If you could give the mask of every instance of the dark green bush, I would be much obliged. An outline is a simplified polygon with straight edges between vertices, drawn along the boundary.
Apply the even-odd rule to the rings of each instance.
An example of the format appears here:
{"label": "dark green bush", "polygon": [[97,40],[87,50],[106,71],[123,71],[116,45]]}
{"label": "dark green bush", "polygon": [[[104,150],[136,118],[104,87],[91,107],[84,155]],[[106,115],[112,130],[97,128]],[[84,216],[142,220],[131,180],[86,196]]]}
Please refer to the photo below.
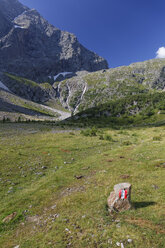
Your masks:
{"label": "dark green bush", "polygon": [[83,130],[82,129],[81,134],[85,136],[89,136],[92,137],[93,136],[97,136],[97,132],[98,130],[94,127],[90,128],[92,129],[89,128],[85,130]]}
{"label": "dark green bush", "polygon": [[104,136],[104,140],[110,141],[114,141],[111,135],[107,134]]}

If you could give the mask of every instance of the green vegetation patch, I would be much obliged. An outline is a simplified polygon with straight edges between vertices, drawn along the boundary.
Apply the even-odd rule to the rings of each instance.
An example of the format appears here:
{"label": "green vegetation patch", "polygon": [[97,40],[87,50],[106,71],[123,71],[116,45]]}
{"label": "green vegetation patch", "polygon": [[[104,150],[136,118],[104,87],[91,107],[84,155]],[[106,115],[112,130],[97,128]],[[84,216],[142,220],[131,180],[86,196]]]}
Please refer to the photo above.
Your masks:
{"label": "green vegetation patch", "polygon": [[14,75],[7,73],[5,73],[5,75],[14,80],[18,82],[19,83],[25,84],[25,85],[33,87],[39,87],[39,85],[35,82],[31,80],[24,78]]}
{"label": "green vegetation patch", "polygon": [[99,106],[89,109],[85,110],[78,114],[78,116],[85,115],[90,116],[94,116],[92,117],[99,115],[103,116],[108,114],[113,117],[124,115],[134,115],[138,113],[149,116],[154,114],[154,110],[164,110],[165,98],[165,92],[157,92],[155,93],[139,94],[131,96],[127,96],[127,97],[116,100],[112,100],[106,103],[98,105]]}
{"label": "green vegetation patch", "polygon": [[42,83],[41,82],[40,87],[46,90],[52,90],[52,88],[51,84],[47,83]]}

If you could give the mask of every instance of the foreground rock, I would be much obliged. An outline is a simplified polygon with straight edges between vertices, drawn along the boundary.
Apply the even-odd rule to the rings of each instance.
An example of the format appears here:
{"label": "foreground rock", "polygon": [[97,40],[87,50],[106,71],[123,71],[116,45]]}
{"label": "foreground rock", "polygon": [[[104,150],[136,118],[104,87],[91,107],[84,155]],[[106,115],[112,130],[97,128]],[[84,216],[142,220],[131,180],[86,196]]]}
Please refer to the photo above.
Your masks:
{"label": "foreground rock", "polygon": [[108,198],[107,202],[108,204],[108,209],[110,213],[114,211],[116,212],[120,212],[128,210],[131,208],[131,184],[129,183],[121,183],[114,186],[114,191],[111,192],[109,197]]}

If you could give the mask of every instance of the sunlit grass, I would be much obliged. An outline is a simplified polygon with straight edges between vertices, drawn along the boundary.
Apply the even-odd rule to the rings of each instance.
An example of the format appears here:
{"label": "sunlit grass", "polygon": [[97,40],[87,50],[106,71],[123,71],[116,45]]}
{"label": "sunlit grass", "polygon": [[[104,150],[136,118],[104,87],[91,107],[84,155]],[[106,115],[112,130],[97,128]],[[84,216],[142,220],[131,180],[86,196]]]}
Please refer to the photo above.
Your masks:
{"label": "sunlit grass", "polygon": [[[85,136],[78,131],[70,131],[63,133],[56,133],[56,128],[51,125],[35,124],[1,124],[0,129],[0,184],[1,188],[0,195],[1,199],[0,210],[0,247],[8,248],[18,245],[22,248],[31,247],[116,247],[116,242],[124,243],[124,247],[164,247],[165,239],[164,207],[165,201],[164,187],[165,167],[165,127],[146,127],[123,130],[102,129],[96,130],[96,136]],[[132,199],[133,207],[131,211],[109,216],[106,205],[107,198],[115,183],[127,181],[132,184]],[[3,218],[16,211],[17,215],[10,223],[3,223]],[[100,132],[105,137],[109,137],[113,139],[100,139]],[[133,240],[129,244],[128,239]],[[153,137],[162,137],[157,139]]]}

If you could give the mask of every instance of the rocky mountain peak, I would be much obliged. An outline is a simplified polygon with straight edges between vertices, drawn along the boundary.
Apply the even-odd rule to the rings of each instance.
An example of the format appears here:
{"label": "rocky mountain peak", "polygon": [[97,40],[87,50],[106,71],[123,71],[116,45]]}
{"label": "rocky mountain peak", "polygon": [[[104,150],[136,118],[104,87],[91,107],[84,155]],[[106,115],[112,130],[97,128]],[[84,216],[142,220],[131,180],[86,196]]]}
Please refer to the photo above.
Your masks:
{"label": "rocky mountain peak", "polygon": [[25,11],[20,15],[14,19],[13,23],[18,26],[28,29],[29,28],[33,28],[43,32],[43,34],[45,34],[49,36],[51,36],[55,30],[59,30],[53,26],[54,25],[49,24],[47,20],[45,20],[35,9],[31,9],[26,11]]}
{"label": "rocky mountain peak", "polygon": [[16,17],[22,13],[26,10],[28,10],[28,8],[24,6],[16,0],[0,0],[0,39],[9,33],[9,32],[13,26],[12,22],[14,19]]}
{"label": "rocky mountain peak", "polygon": [[16,0],[0,0],[0,71],[5,71],[35,80],[39,82],[47,80],[49,76],[54,76],[62,72],[74,72],[83,70],[92,71],[108,68],[107,61],[95,53],[90,51],[81,45],[77,39],[76,36],[68,32],[62,31],[50,24],[34,9],[30,9],[24,6]]}
{"label": "rocky mountain peak", "polygon": [[24,11],[29,9],[29,8],[23,5],[17,0],[0,0],[0,9],[3,14],[4,14],[5,18],[9,21],[11,21],[17,16],[24,12]]}

